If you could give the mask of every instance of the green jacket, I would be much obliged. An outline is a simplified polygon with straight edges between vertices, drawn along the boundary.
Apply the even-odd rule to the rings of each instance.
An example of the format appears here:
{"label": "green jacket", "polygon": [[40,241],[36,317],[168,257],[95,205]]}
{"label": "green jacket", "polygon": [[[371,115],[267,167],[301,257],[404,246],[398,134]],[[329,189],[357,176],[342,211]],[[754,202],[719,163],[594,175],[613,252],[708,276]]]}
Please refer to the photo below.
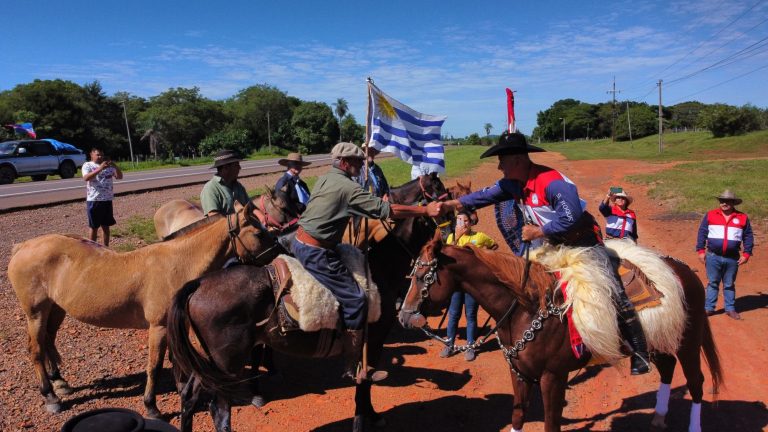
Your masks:
{"label": "green jacket", "polygon": [[345,172],[337,168],[331,168],[328,173],[318,179],[312,191],[310,200],[298,223],[303,229],[315,239],[340,243],[349,220],[352,215],[381,219],[389,217],[391,207],[388,203],[366,191]]}
{"label": "green jacket", "polygon": [[250,199],[244,187],[237,180],[232,188],[222,183],[222,177],[215,175],[203,187],[200,198],[202,206],[203,212],[206,216],[211,211],[217,211],[222,214],[231,214],[235,212],[234,201],[237,200],[241,205],[246,205]]}

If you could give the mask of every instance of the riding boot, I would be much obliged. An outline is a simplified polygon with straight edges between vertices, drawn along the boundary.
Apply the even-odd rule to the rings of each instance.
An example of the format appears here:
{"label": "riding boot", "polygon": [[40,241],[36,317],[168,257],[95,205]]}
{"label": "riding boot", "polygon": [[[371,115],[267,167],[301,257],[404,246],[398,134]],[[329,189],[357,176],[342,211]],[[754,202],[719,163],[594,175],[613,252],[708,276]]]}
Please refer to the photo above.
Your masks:
{"label": "riding boot", "polygon": [[345,371],[342,377],[357,380],[358,376],[360,362],[364,340],[364,330],[346,330],[343,337],[343,350],[346,362],[345,365]]}
{"label": "riding boot", "polygon": [[638,375],[650,372],[650,364],[646,340],[641,324],[638,319],[634,307],[622,310],[619,314],[620,320],[619,327],[623,336],[632,348],[633,352],[630,358],[631,368],[631,375]]}

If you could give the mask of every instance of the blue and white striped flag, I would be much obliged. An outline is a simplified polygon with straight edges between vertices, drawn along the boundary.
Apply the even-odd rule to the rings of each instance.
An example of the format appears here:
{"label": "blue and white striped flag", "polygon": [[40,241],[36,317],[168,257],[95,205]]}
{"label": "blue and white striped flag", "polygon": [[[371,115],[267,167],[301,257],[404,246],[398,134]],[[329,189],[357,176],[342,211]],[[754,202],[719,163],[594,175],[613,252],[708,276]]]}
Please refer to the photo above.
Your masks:
{"label": "blue and white striped flag", "polygon": [[419,166],[420,171],[425,174],[436,172],[440,173],[445,172],[445,163],[444,146],[441,140],[441,129],[446,117],[429,115],[420,113],[386,95],[374,85],[369,84],[371,106],[369,122],[370,138],[369,145],[380,151],[392,153],[404,161],[412,165]]}

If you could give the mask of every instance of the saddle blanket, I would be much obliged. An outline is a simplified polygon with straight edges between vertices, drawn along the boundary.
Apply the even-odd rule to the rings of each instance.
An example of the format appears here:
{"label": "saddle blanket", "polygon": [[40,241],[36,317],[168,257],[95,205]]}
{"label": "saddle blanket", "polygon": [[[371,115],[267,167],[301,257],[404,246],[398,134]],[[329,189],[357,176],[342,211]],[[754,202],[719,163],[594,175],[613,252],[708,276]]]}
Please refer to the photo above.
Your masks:
{"label": "saddle blanket", "polygon": [[[579,337],[593,355],[611,363],[624,357],[621,351],[621,337],[618,327],[616,307],[611,296],[616,280],[612,273],[608,254],[631,262],[647,277],[648,285],[652,285],[659,294],[640,294],[646,300],[650,298],[649,306],[637,311],[650,349],[667,353],[675,353],[678,349],[686,321],[682,287],[678,278],[658,255],[627,240],[607,240],[607,252],[601,248],[571,248],[563,246],[545,245],[533,251],[531,259],[544,265],[549,271],[559,274],[559,287],[564,290],[569,319],[569,327],[577,331],[578,335],[571,334],[572,345],[580,343]],[[574,354],[579,355],[578,347],[574,346]],[[656,307],[650,307],[650,303],[657,303]]]}
{"label": "saddle blanket", "polygon": [[[282,296],[289,292],[298,317],[294,316],[301,330],[309,332],[337,328],[340,318],[338,310],[339,303],[329,289],[323,285],[303,268],[299,261],[289,255],[281,255],[277,257],[285,262],[290,272],[290,280],[281,282],[287,286],[282,290]],[[368,323],[379,321],[381,314],[381,301],[379,291],[375,283],[371,280],[367,285],[366,278],[365,260],[361,251],[353,246],[346,244],[339,244],[336,249],[340,256],[342,261],[352,274],[358,285],[364,290],[368,284],[367,294],[368,300]]]}

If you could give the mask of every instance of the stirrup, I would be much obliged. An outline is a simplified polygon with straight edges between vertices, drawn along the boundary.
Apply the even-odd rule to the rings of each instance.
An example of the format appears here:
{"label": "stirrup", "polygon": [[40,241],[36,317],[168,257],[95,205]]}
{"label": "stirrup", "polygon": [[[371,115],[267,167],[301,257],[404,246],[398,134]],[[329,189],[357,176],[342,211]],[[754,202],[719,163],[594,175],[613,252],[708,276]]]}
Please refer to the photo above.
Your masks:
{"label": "stirrup", "polygon": [[648,373],[651,371],[650,361],[643,356],[634,351],[630,357],[630,367],[631,375],[640,375]]}

